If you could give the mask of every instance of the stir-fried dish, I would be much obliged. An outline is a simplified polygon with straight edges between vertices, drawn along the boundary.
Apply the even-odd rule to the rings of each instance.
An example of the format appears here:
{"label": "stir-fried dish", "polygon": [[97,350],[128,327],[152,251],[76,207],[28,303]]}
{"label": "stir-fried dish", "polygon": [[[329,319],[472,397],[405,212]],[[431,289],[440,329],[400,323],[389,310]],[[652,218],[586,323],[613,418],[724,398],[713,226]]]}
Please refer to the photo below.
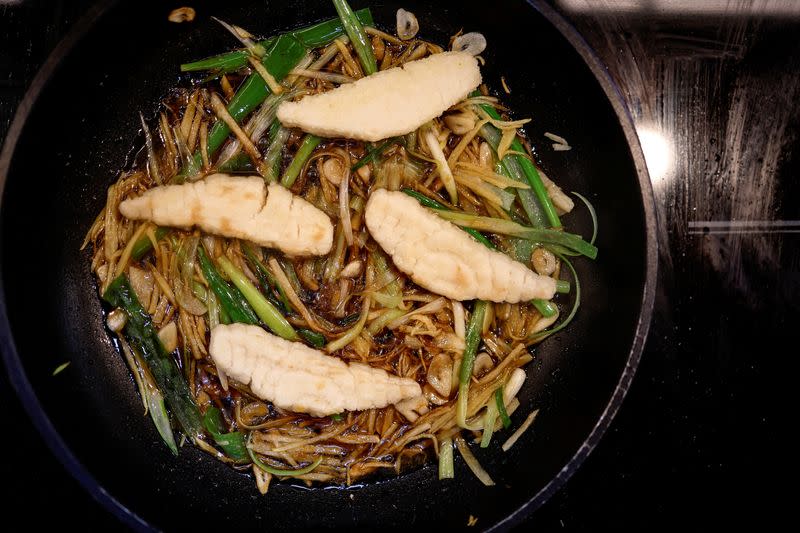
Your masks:
{"label": "stir-fried dish", "polygon": [[134,165],[109,186],[106,205],[88,232],[92,268],[108,311],[106,320],[140,390],[144,408],[172,453],[189,443],[240,470],[251,470],[259,489],[266,493],[272,478],[347,484],[381,472],[396,473],[436,458],[441,478],[454,477],[454,447],[484,484],[494,483],[470,449],[498,446],[497,432],[507,432],[502,447],[506,451],[532,423],[537,411],[519,414],[519,394],[537,343],[565,327],[577,312],[581,288],[571,262],[580,256],[595,259],[594,235],[588,240],[564,230],[560,217],[572,211],[575,202],[538,169],[520,129],[528,120],[510,120],[506,108],[489,92],[480,75],[485,38],[477,33],[457,34],[446,48],[416,37],[420,24],[411,12],[398,10],[395,35],[377,29],[369,9],[353,12],[344,0],[333,0],[339,18],[260,40],[243,28],[219,21],[243,47],[180,67],[196,74],[192,82],[171,91],[150,121],[141,116],[145,144]]}

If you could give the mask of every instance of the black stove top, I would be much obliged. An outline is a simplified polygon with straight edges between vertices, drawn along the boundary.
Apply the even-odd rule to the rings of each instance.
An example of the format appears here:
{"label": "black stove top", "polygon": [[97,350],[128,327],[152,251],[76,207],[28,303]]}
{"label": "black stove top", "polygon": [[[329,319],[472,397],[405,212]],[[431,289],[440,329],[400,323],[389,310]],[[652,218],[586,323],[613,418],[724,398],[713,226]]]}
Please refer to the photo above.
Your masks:
{"label": "black stove top", "polygon": [[[797,462],[788,437],[795,416],[787,407],[798,402],[791,396],[799,354],[791,332],[800,317],[800,167],[800,1],[729,2],[722,0],[554,0],[550,3],[573,23],[602,60],[619,87],[637,126],[655,191],[661,249],[656,309],[647,345],[631,389],[609,431],[574,477],[528,521],[527,526],[541,530],[667,529],[713,529],[750,523],[764,527],[780,523],[788,503],[786,484],[779,482],[796,472]],[[117,522],[82,490],[51,455],[31,426],[4,377],[1,390],[6,419],[0,467],[5,484],[4,509],[31,507],[39,512],[25,516],[29,525],[119,527]],[[71,24],[91,3],[87,0],[0,0],[0,140],[35,72]]]}

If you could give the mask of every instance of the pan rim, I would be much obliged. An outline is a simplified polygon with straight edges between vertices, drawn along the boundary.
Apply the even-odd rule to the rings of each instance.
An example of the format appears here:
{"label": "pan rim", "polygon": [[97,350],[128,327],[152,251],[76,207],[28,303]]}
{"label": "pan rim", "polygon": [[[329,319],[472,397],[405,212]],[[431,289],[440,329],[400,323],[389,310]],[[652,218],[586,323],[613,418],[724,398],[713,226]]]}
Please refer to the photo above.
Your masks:
{"label": "pan rim", "polygon": [[604,64],[585,39],[566,18],[542,0],[526,0],[527,4],[544,16],[562,35],[581,57],[596,79],[614,110],[627,141],[637,174],[644,211],[645,247],[645,271],[643,291],[638,320],[626,365],[604,410],[583,443],[563,468],[533,497],[487,531],[507,530],[523,521],[542,505],[569,480],[600,441],[616,415],[629,389],[643,353],[652,319],[658,275],[658,256],[657,215],[652,184],[631,113],[616,82],[611,78]]}
{"label": "pan rim", "polygon": [[[14,342],[6,309],[5,291],[2,273],[2,261],[3,249],[0,245],[0,349],[10,384],[19,398],[28,416],[53,454],[91,497],[126,525],[137,531],[152,531],[153,527],[109,493],[77,458],[57,431],[41,404],[25,372]],[[0,153],[0,210],[2,206],[8,173],[17,143],[29,114],[40,94],[52,76],[58,69],[62,60],[93,25],[117,0],[104,0],[94,4],[78,20],[62,39],[58,42],[35,76],[18,107],[9,128]]]}
{"label": "pan rim", "polygon": [[[645,273],[639,316],[625,367],[603,412],[579,448],[557,474],[529,500],[491,527],[489,531],[506,530],[521,522],[542,505],[567,482],[596,446],[612,422],[626,395],[641,359],[651,322],[655,298],[658,264],[657,218],[653,190],[632,116],[617,85],[611,78],[602,62],[578,31],[559,13],[541,0],[526,0],[527,4],[551,23],[578,53],[599,83],[623,130],[637,174],[644,214],[645,238]],[[0,347],[9,380],[29,417],[51,451],[67,470],[95,500],[124,523],[135,530],[150,530],[154,527],[109,493],[77,458],[58,433],[42,406],[24,370],[12,336],[6,309],[3,279],[0,274]],[[103,14],[119,0],[101,0],[90,8],[73,26],[56,46],[37,73],[17,109],[0,152],[0,208],[11,162],[17,143],[29,114],[44,87],[74,46]]]}

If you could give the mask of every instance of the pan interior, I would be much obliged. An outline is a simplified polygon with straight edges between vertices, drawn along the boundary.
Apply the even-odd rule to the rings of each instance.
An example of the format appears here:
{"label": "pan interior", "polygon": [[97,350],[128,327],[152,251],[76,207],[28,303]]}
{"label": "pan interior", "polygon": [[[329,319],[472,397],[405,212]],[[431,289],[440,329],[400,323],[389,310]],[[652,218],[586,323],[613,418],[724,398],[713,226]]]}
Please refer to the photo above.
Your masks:
{"label": "pan interior", "polygon": [[[113,6],[59,63],[30,114],[13,155],[2,203],[2,276],[11,331],[22,365],[45,411],[64,441],[99,483],[129,509],[158,528],[249,526],[262,521],[277,529],[339,525],[400,528],[415,524],[464,525],[472,514],[484,528],[498,522],[536,495],[569,461],[583,443],[607,405],[628,360],[639,317],[645,282],[646,238],[642,193],[624,132],[599,83],[569,42],[540,14],[522,1],[495,9],[469,3],[370,3],[378,27],[393,32],[396,8],[404,7],[417,14],[423,38],[445,45],[458,30],[483,32],[488,42],[484,81],[497,90],[504,75],[512,93],[499,95],[518,117],[534,117],[525,130],[538,147],[538,156],[546,172],[566,190],[580,192],[592,200],[600,221],[598,261],[576,261],[583,289],[583,305],[573,325],[535,350],[515,427],[533,407],[542,409],[535,426],[506,454],[496,444],[477,455],[498,485],[488,490],[457,459],[455,480],[437,481],[435,464],[392,479],[344,489],[307,489],[287,484],[274,484],[266,497],[259,495],[252,480],[187,445],[175,459],[163,445],[143,409],[133,381],[104,328],[99,299],[89,270],[88,253],[79,251],[84,235],[105,202],[105,192],[143,142],[137,115],[154,116],[160,99],[173,85],[189,83],[178,71],[179,63],[217,53],[237,45],[208,16],[214,15],[263,35],[336,16],[330,1],[237,4],[192,2],[199,16],[193,24],[170,24],[163,2],[136,2]],[[589,214],[580,209],[565,219],[569,231],[590,235]],[[546,130],[566,137],[574,148],[569,153],[553,152],[543,134]],[[50,374],[65,360],[72,364],[55,378]]]}

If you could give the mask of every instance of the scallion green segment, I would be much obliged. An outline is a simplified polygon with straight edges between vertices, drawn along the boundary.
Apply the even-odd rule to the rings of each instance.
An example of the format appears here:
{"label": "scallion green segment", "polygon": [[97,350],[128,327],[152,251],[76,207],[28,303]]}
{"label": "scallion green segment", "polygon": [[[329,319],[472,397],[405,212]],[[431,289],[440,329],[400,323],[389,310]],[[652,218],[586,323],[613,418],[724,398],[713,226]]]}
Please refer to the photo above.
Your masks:
{"label": "scallion green segment", "polygon": [[556,315],[558,311],[556,306],[551,301],[542,299],[536,299],[531,301],[537,310],[543,317],[548,318]]}
{"label": "scallion green segment", "polygon": [[275,334],[290,341],[298,340],[298,334],[287,320],[278,310],[250,281],[230,260],[223,256],[216,261],[250,305],[262,322]]}
{"label": "scallion green segment", "polygon": [[502,422],[503,427],[507,429],[511,426],[511,420],[506,410],[504,399],[503,391],[503,387],[501,385],[495,392],[494,396],[497,409],[499,415]]}
{"label": "scallion green segment", "polygon": [[[344,34],[344,29],[340,18],[325,21],[290,33],[307,48],[311,49],[328,44],[334,39]],[[213,70],[223,72],[229,72],[237,70],[246,66],[248,62],[248,52],[244,50],[237,50],[181,65],[181,71],[186,72]],[[357,19],[364,25],[374,25],[370,10],[366,8],[354,12]],[[277,37],[274,36],[256,43],[267,51]]]}
{"label": "scallion green segment", "polygon": [[259,324],[259,319],[245,298],[236,287],[231,287],[221,276],[214,266],[203,247],[198,247],[198,257],[200,261],[201,270],[209,285],[214,292],[218,299],[223,312],[220,318],[221,322],[226,323],[225,318],[231,322],[255,325]]}
{"label": "scallion green segment", "polygon": [[178,456],[178,448],[170,421],[164,398],[157,387],[147,387],[146,400],[148,404],[148,410],[152,421],[163,440],[174,456]]}
{"label": "scallion green segment", "polygon": [[292,186],[302,170],[303,167],[310,157],[314,150],[320,143],[322,139],[312,134],[307,134],[304,138],[293,159],[287,168],[281,180],[283,186],[288,188]]}
{"label": "scallion green segment", "polygon": [[[278,81],[282,80],[299,62],[306,55],[306,48],[292,34],[283,34],[276,39],[267,52],[262,61],[268,72]],[[253,73],[247,78],[227,105],[227,110],[235,121],[240,122],[265,100],[271,92],[262,77],[257,73]],[[207,146],[209,155],[215,153],[230,134],[230,128],[222,121],[217,121],[208,135]],[[199,153],[195,155],[195,159],[199,158]]]}
{"label": "scallion green segment", "polygon": [[142,306],[125,275],[121,274],[110,284],[103,297],[108,303],[125,311],[128,316],[124,331],[127,340],[141,355],[171,411],[189,438],[194,439],[203,434],[203,427],[200,414],[184,377],[175,361],[163,346],[153,325],[151,317]]}
{"label": "scallion green segment", "polygon": [[441,217],[463,227],[467,227],[488,232],[502,234],[525,239],[545,245],[552,244],[560,246],[595,260],[598,251],[596,247],[583,239],[580,235],[573,234],[558,230],[527,227],[512,221],[497,218],[487,217],[452,211],[437,210],[436,213]]}
{"label": "scallion green segment", "polygon": [[[558,228],[562,226],[558,214],[535,166],[528,158],[515,154],[511,154],[504,157],[502,161],[512,178],[519,179],[514,170],[518,167],[521,171],[536,197],[540,207],[551,227]],[[496,151],[499,140],[499,132],[492,124],[486,124],[483,128],[483,133]],[[481,103],[480,108],[493,119],[500,120],[500,115],[494,107]],[[525,153],[525,149],[515,136],[510,147],[510,151]],[[539,225],[533,218],[540,218],[535,214],[530,221],[535,225]],[[479,96],[479,92],[473,92],[470,96]],[[519,192],[521,201],[524,193],[520,189]],[[525,201],[522,206],[525,207]],[[530,217],[532,213],[528,213]]]}
{"label": "scallion green segment", "polygon": [[[134,261],[138,261],[147,253],[152,249],[153,245],[148,235],[141,236],[134,245],[131,254],[131,259]],[[154,232],[157,242],[169,233],[169,228],[157,227]]]}
{"label": "scallion green segment", "polygon": [[377,63],[373,52],[371,43],[366,34],[361,23],[346,0],[332,0],[342,22],[344,29],[351,41],[362,66],[365,75],[373,74],[377,72]]}
{"label": "scallion green segment", "polygon": [[451,438],[446,438],[441,441],[440,446],[438,475],[439,479],[450,479],[454,478],[454,462],[453,443]]}
{"label": "scallion green segment", "polygon": [[66,361],[68,362],[63,363],[56,367],[52,373],[52,376],[56,376],[64,370],[70,365],[70,361]]}
{"label": "scallion green segment", "polygon": [[[246,257],[250,264],[252,269],[258,278],[264,292],[273,304],[284,313],[289,313],[292,307],[288,299],[270,271],[256,255],[251,246],[247,243],[243,243],[242,247]],[[280,297],[279,301],[273,297],[272,288],[274,287]]]}
{"label": "scallion green segment", "polygon": [[204,416],[203,421],[205,428],[214,440],[216,444],[222,448],[227,456],[237,462],[245,462],[248,457],[244,436],[240,431],[235,431],[226,433],[220,410],[215,407],[210,407]]}
{"label": "scallion green segment", "polygon": [[297,332],[304,340],[316,348],[323,348],[327,342],[326,338],[323,334],[307,329],[298,329]]}
{"label": "scallion green segment", "polygon": [[481,333],[487,306],[487,301],[476,301],[467,328],[465,336],[465,347],[459,373],[459,387],[457,403],[457,422],[460,427],[467,428],[466,422],[468,398],[469,386],[477,351],[481,338]]}
{"label": "scallion green segment", "polygon": [[498,416],[498,410],[493,397],[487,405],[483,423],[483,432],[480,444],[481,449],[489,446],[494,430],[495,423]]}

